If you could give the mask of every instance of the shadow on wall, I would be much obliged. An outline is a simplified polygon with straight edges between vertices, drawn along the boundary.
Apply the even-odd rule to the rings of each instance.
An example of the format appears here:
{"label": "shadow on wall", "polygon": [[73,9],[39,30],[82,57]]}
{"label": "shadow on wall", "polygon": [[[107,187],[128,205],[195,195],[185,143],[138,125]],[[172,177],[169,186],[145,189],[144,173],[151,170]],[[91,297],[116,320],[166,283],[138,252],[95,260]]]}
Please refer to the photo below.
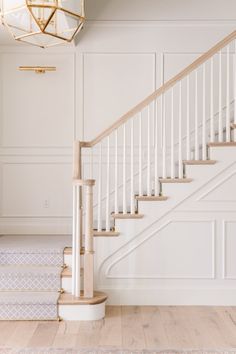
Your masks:
{"label": "shadow on wall", "polygon": [[[88,27],[86,26],[86,22],[90,20],[96,20],[101,17],[101,14],[108,5],[110,1],[111,0],[96,1],[98,0],[85,0],[85,17],[86,19],[85,24],[81,32],[75,38],[75,45],[77,46],[79,43],[81,39],[87,35],[92,29],[93,32],[93,28],[92,27]],[[92,14],[96,13],[96,17]]]}

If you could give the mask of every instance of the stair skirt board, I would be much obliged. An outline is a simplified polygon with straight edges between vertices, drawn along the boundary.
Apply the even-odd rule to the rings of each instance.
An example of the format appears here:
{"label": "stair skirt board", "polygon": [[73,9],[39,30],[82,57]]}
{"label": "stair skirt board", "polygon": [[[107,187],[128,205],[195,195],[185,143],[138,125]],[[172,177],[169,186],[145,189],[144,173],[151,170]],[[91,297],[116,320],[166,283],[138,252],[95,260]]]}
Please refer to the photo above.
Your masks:
{"label": "stair skirt board", "polygon": [[0,292],[0,320],[8,321],[11,320],[58,320],[58,308],[57,304],[59,296],[59,293],[49,292]]}

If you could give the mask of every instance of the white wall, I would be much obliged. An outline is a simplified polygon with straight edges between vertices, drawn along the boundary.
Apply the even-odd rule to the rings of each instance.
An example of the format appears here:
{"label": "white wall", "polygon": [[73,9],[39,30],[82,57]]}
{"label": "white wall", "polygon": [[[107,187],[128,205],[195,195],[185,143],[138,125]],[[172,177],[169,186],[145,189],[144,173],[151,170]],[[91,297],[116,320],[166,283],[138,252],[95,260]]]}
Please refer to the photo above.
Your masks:
{"label": "white wall", "polygon": [[[93,138],[115,120],[169,78],[234,29],[234,22],[231,15],[235,13],[235,3],[231,1],[208,1],[198,1],[196,6],[196,1],[178,1],[178,8],[175,1],[149,1],[149,7],[146,1],[96,1],[88,0],[86,3],[89,22],[78,38],[76,47],[60,47],[49,50],[17,46],[0,46],[1,91],[0,98],[0,139],[1,167],[0,232],[58,232],[67,233],[71,228],[71,168],[72,142],[75,137],[86,140]],[[19,65],[56,65],[57,72],[43,75],[18,71]],[[200,16],[204,7],[204,17]]]}

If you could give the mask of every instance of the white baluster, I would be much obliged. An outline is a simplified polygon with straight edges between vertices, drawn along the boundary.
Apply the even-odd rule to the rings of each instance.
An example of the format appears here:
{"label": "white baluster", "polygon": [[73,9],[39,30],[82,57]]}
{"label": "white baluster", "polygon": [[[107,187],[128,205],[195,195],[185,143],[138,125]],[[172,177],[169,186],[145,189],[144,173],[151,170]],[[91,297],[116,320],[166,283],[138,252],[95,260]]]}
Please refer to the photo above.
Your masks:
{"label": "white baluster", "polygon": [[171,160],[171,178],[174,179],[175,177],[175,169],[174,152],[174,88],[172,88],[171,91]]}
{"label": "white baluster", "polygon": [[150,104],[148,107],[147,128],[147,195],[149,196],[151,195],[150,180],[151,167],[150,152],[151,139],[150,138]]}
{"label": "white baluster", "polygon": [[[76,259],[78,255],[77,254],[78,245],[77,247],[77,241],[79,238],[79,248],[80,246],[80,238],[78,234],[79,233],[78,224],[78,220],[77,220],[80,216],[78,204],[79,199],[78,188],[75,184],[73,187],[73,221],[72,242],[72,295],[75,295],[76,293],[77,277],[77,270],[76,266],[78,262],[77,261]],[[80,289],[77,290],[80,291]]]}
{"label": "white baluster", "polygon": [[231,130],[230,123],[230,47],[228,44],[227,49],[227,65],[226,72],[227,70],[226,81],[226,120],[226,141],[229,142],[230,142],[230,134]]}
{"label": "white baluster", "polygon": [[186,123],[186,159],[189,160],[191,159],[190,154],[191,153],[190,150],[190,77],[188,74],[187,79],[187,86],[186,91],[187,89],[186,102],[187,105],[186,110],[186,118],[187,116]]}
{"label": "white baluster", "polygon": [[210,142],[214,142],[215,138],[214,127],[214,57],[212,57],[210,63]]}
{"label": "white baluster", "polygon": [[223,142],[223,132],[222,111],[222,51],[220,51],[219,54],[219,113],[218,130],[219,135],[218,136],[219,142]]}
{"label": "white baluster", "polygon": [[110,231],[110,138],[108,135],[107,140],[107,164],[106,181],[106,231]]}
{"label": "white baluster", "polygon": [[101,141],[99,148],[99,161],[98,174],[99,172],[98,179],[98,203],[97,220],[97,230],[100,231],[102,230],[101,214],[102,208],[102,171],[102,143]]}
{"label": "white baluster", "polygon": [[[236,124],[236,39],[234,42],[235,49],[234,47],[234,56],[233,54],[234,60],[233,60],[234,62],[234,124]],[[233,135],[234,141],[236,141],[236,129],[234,129],[233,132],[234,132]]]}
{"label": "white baluster", "polygon": [[154,165],[154,188],[155,196],[158,196],[159,194],[159,184],[158,167],[158,107],[157,98],[155,101],[155,143],[154,160],[155,158]]}
{"label": "white baluster", "polygon": [[90,164],[89,173],[90,179],[93,179],[93,149],[91,146],[90,151],[90,157],[89,166]]}
{"label": "white baluster", "polygon": [[131,124],[130,131],[131,137],[130,135],[131,153],[131,162],[130,171],[131,175],[130,177],[131,181],[130,196],[131,210],[131,214],[133,214],[135,213],[134,196],[134,120],[135,119],[131,118]]}
{"label": "white baluster", "polygon": [[118,209],[118,130],[115,130],[115,189],[114,187],[115,193],[115,203],[114,201],[115,207],[115,214],[118,214],[119,210]]}
{"label": "white baluster", "polygon": [[82,220],[80,219],[81,213],[80,214],[78,199],[79,199],[80,187],[78,186],[76,187],[77,193],[76,192],[77,203],[76,212],[77,216],[76,223],[75,245],[75,291],[75,295],[76,297],[80,297],[80,251],[81,246],[80,241],[81,241],[81,237],[80,233]]}
{"label": "white baluster", "polygon": [[74,219],[73,226],[73,230],[72,251],[72,294],[77,297],[80,297],[80,289],[81,291],[80,284],[80,251],[81,245],[80,243],[81,237],[80,233],[82,220],[80,219],[81,217],[80,209],[79,200],[80,189],[81,187],[75,183],[73,187],[73,221]]}
{"label": "white baluster", "polygon": [[178,160],[179,158],[178,165],[178,176],[180,179],[183,178],[183,170],[182,153],[182,81],[180,81],[179,86],[179,128],[178,135],[179,143]]}
{"label": "white baluster", "polygon": [[207,148],[206,145],[206,66],[207,65],[203,64],[203,91],[202,89],[203,95],[203,107],[202,124],[202,160],[206,160],[207,156],[206,149]]}
{"label": "white baluster", "polygon": [[142,196],[143,192],[142,185],[142,114],[140,111],[139,116],[139,196]]}
{"label": "white baluster", "polygon": [[127,212],[126,195],[126,126],[124,123],[123,128],[123,214],[126,214]]}
{"label": "white baluster", "polygon": [[195,160],[198,160],[199,158],[199,152],[198,135],[198,73],[196,69],[195,74]]}
{"label": "white baluster", "polygon": [[166,178],[166,115],[165,98],[165,94],[163,94],[162,105],[163,114],[162,115],[163,119],[162,128],[162,178]]}

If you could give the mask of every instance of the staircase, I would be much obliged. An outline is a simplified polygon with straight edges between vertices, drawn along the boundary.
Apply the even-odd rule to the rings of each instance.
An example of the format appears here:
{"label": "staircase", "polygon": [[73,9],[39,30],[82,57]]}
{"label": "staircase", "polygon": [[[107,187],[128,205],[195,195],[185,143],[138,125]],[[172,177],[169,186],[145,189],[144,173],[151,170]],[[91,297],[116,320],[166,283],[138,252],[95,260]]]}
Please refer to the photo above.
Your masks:
{"label": "staircase", "polygon": [[[147,229],[151,238],[154,226],[160,229],[168,222],[167,216],[173,210],[180,206],[191,196],[201,190],[206,183],[210,183],[218,173],[222,173],[234,163],[236,116],[236,30],[224,39],[127,113],[111,126],[90,142],[75,140],[74,147],[73,199],[73,224],[72,247],[65,245],[63,253],[64,255],[61,285],[59,291],[63,288],[65,292],[57,296],[57,316],[67,320],[90,320],[104,317],[107,294],[100,292],[94,292],[94,288],[100,274],[108,274],[119,260],[129,256],[132,250],[147,237]],[[126,278],[125,269],[121,279]]]}

